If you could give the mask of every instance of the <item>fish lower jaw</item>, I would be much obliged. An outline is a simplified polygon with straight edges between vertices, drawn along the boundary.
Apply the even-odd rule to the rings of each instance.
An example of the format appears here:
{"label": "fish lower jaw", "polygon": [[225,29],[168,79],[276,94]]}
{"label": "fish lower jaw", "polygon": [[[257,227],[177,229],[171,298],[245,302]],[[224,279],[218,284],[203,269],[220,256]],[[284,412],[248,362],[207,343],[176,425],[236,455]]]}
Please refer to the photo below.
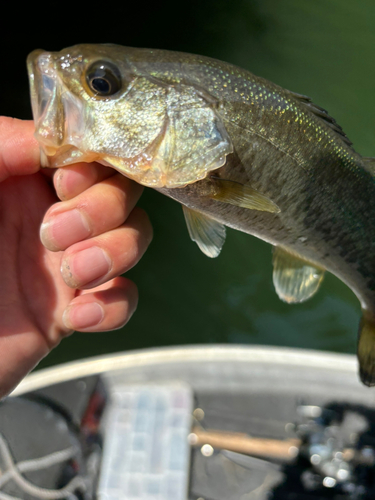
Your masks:
{"label": "fish lower jaw", "polygon": [[48,155],[45,151],[41,149],[40,152],[40,161],[41,167],[46,168],[53,168],[51,164],[53,163],[51,160],[51,158],[55,155]]}
{"label": "fish lower jaw", "polygon": [[77,148],[73,146],[66,146],[61,148],[56,148],[45,146],[40,149],[40,163],[43,168],[58,168],[73,164],[80,162],[90,163],[95,161],[98,159],[98,155],[94,153],[83,153]]}

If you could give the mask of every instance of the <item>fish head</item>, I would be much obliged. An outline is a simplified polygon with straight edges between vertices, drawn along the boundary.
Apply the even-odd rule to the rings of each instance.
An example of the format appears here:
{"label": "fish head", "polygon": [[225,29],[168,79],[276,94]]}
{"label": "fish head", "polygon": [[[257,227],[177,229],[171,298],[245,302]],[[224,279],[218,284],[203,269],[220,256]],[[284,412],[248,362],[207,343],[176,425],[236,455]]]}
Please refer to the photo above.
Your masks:
{"label": "fish head", "polygon": [[161,51],[134,49],[112,45],[94,45],[86,44],[67,48],[60,52],[32,51],[27,60],[33,115],[36,128],[35,134],[41,149],[41,162],[43,166],[57,168],[82,161],[86,162],[97,161],[112,167],[141,184],[152,187],[181,187],[204,178],[211,171],[224,165],[227,155],[233,151],[233,146],[217,111],[215,101],[201,89],[184,81],[177,69],[182,66],[167,58],[159,62]]}

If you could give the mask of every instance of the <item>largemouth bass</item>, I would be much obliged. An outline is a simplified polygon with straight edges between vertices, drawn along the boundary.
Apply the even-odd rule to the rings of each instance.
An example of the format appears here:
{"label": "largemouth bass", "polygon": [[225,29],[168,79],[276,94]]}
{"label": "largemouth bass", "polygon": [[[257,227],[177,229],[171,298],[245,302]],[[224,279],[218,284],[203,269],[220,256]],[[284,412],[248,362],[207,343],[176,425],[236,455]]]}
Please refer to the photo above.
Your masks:
{"label": "largemouth bass", "polygon": [[360,301],[363,313],[359,329],[358,352],[361,379],[367,386],[375,385],[375,159],[363,157],[355,152],[343,131],[328,113],[305,96],[291,92],[235,66],[206,57],[167,51],[87,44],[74,46],[55,53],[38,50],[29,55],[28,65],[33,113],[43,166],[55,168],[82,161],[97,161],[110,166],[139,183],[154,188],[182,204],[190,236],[208,257],[217,257],[225,240],[225,226],[252,234],[274,245],[273,280],[278,297],[289,303],[303,302],[316,292],[327,269],[351,288]]}

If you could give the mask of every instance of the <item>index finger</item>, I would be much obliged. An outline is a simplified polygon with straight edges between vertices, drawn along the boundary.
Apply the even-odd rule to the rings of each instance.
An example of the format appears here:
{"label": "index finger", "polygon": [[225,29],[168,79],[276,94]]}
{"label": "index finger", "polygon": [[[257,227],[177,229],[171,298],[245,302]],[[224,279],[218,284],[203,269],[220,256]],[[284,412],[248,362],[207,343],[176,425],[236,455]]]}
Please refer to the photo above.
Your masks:
{"label": "index finger", "polygon": [[0,183],[11,176],[28,175],[37,172],[40,168],[40,156],[38,143],[34,137],[34,125],[33,121],[26,121],[4,116],[0,116]]}

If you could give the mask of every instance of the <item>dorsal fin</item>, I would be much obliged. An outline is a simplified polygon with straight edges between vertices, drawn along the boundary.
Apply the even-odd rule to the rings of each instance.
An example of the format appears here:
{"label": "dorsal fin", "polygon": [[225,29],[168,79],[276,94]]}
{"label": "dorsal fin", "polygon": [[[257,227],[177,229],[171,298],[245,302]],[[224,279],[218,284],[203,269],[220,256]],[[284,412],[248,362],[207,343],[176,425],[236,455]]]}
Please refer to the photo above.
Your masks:
{"label": "dorsal fin", "polygon": [[337,123],[328,113],[325,109],[313,103],[311,99],[307,96],[290,91],[288,91],[291,96],[299,101],[300,104],[307,110],[311,112],[316,116],[325,121],[326,126],[327,125],[338,134],[341,135],[340,136],[348,146],[352,146],[352,143],[346,135],[342,129]]}
{"label": "dorsal fin", "polygon": [[373,157],[363,157],[362,159],[364,163],[364,165],[367,171],[374,176],[375,176],[375,158]]}

